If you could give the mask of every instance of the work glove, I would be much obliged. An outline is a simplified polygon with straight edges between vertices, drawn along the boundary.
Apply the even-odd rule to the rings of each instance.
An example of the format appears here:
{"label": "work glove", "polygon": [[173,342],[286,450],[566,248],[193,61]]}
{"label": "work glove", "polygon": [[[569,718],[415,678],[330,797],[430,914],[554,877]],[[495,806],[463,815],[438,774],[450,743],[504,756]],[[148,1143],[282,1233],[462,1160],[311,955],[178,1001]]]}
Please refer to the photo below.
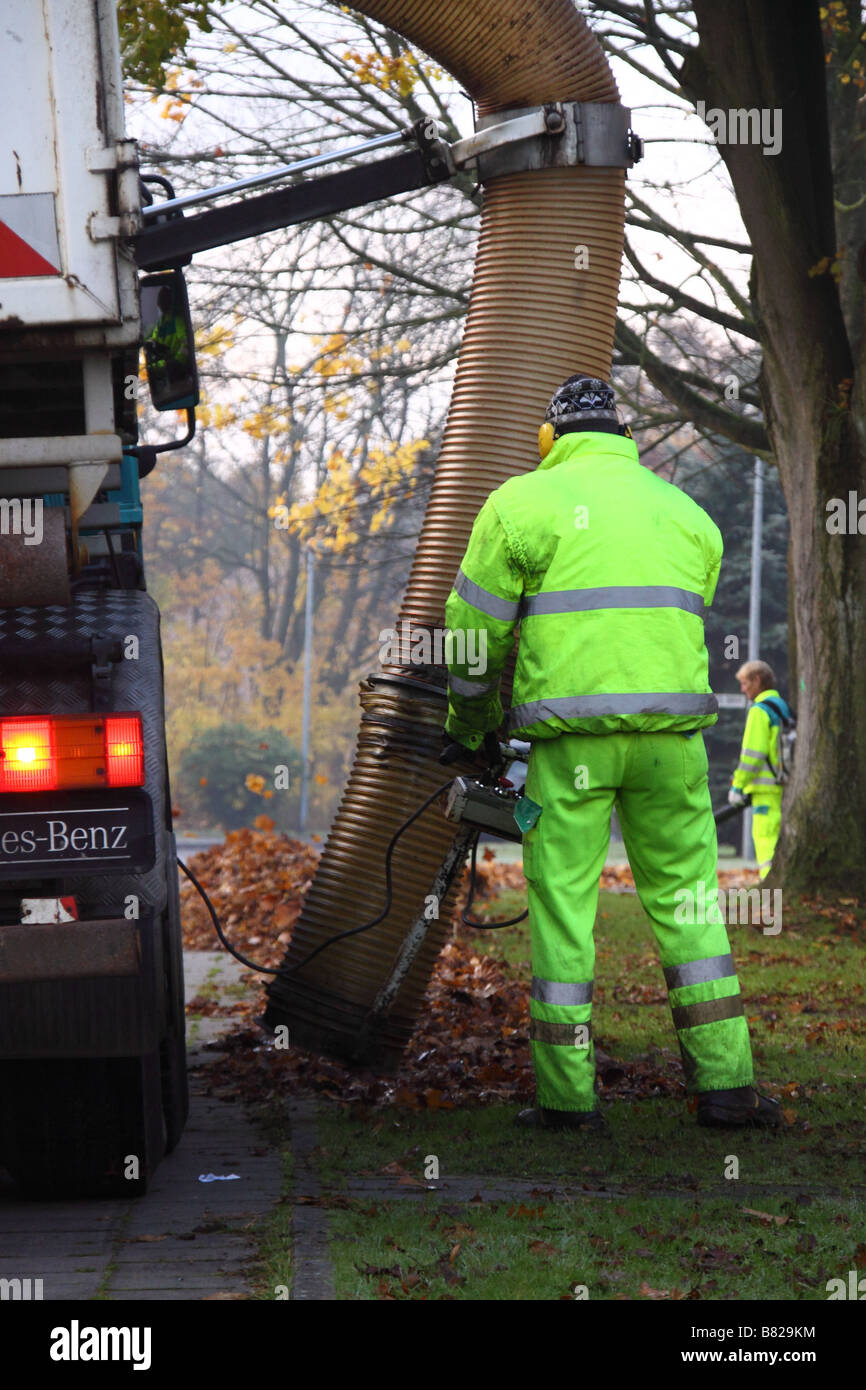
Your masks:
{"label": "work glove", "polygon": [[494,732],[487,733],[481,746],[474,750],[454,739],[447,732],[443,731],[443,744],[439,759],[440,764],[447,765],[460,760],[473,761],[481,770],[494,766],[502,760],[498,735]]}
{"label": "work glove", "polygon": [[750,798],[741,790],[735,787],[731,787],[727,796],[728,803],[734,806],[744,806],[748,804]]}

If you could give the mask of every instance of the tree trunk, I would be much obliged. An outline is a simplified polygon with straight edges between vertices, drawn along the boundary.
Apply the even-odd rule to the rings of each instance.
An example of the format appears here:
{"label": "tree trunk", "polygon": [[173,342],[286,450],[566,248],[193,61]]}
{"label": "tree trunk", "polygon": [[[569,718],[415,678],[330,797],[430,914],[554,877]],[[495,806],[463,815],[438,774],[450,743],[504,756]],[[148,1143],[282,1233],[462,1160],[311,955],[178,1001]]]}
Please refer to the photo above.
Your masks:
{"label": "tree trunk", "polygon": [[783,830],[772,873],[788,890],[866,895],[866,544],[859,532],[855,499],[852,535],[828,531],[828,504],[832,498],[866,497],[866,369],[855,361],[835,279],[829,269],[836,252],[831,155],[824,56],[817,2],[794,0],[781,15],[777,0],[694,0],[701,44],[684,65],[683,80],[692,99],[723,111],[753,109],[782,113],[782,148],[776,155],[763,153],[763,143],[719,143],[753,247],[755,308],[763,351],[762,388],[765,416],[789,511],[798,690],[790,692],[799,714],[796,771],[783,803]]}

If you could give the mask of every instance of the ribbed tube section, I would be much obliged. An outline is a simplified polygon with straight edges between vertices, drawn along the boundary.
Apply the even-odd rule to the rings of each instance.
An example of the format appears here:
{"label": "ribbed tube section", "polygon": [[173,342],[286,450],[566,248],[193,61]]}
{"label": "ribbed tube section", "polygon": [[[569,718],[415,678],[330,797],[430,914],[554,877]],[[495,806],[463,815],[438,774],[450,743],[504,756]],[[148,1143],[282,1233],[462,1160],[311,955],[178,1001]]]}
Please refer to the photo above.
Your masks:
{"label": "ribbed tube section", "polygon": [[[537,432],[547,401],[560,382],[574,371],[609,374],[619,285],[624,219],[624,170],[580,166],[503,175],[486,182],[473,285],[444,437],[419,543],[398,620],[424,630],[444,627],[444,608],[475,517],[486,496],[509,477],[537,465]],[[393,855],[393,899],[387,916],[372,930],[335,944],[294,975],[299,962],[329,937],[377,917],[385,901],[384,853],[396,829],[450,774],[436,762],[446,709],[444,670],[389,667],[370,676],[361,686],[361,720],[353,768],[279,976],[269,986],[268,1024],[287,1023],[296,1043],[383,1066],[396,1062],[417,1018],[436,955],[443,944],[455,890],[452,882],[394,999],[386,1010],[375,1007],[410,927],[424,912],[436,873],[455,835],[436,802],[405,832]],[[368,0],[353,7],[395,29],[457,77],[477,102],[480,115],[555,101],[618,101],[618,93],[605,57],[571,0]]]}

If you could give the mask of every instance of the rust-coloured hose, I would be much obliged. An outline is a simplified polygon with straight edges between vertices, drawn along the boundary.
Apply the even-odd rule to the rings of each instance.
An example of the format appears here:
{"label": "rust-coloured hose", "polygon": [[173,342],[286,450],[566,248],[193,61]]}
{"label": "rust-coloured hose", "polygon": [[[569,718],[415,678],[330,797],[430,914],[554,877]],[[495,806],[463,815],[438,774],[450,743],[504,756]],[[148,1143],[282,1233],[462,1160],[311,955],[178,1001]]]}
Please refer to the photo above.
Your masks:
{"label": "rust-coloured hose", "polygon": [[[537,466],[537,431],[547,402],[559,383],[576,370],[606,376],[610,371],[624,227],[624,170],[578,166],[502,175],[487,182],[472,292],[448,418],[429,504],[398,621],[429,630],[444,627],[444,608],[477,512],[487,495],[509,477]],[[393,856],[394,897],[387,917],[374,929],[330,947],[293,978],[295,966],[328,937],[376,917],[384,902],[384,852],[397,827],[449,776],[437,761],[446,709],[444,670],[386,667],[361,684],[361,723],[353,768],[280,974],[269,987],[268,1024],[288,1023],[293,1043],[383,1065],[395,1062],[411,1033],[437,953],[443,944],[455,890],[453,884],[390,1008],[377,1014],[373,1006],[392,970],[409,926],[420,914],[455,831],[435,803],[402,837]],[[571,0],[353,0],[354,8],[397,30],[458,78],[478,104],[479,115],[558,101],[618,101],[618,93],[606,59]]]}

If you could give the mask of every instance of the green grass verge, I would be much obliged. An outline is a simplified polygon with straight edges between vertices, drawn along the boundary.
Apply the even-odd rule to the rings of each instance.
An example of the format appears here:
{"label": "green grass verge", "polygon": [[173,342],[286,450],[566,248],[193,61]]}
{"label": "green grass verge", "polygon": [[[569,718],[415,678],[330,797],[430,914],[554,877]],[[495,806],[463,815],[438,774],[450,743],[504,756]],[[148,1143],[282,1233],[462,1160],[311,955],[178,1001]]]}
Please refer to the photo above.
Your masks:
{"label": "green grass verge", "polygon": [[[826,1300],[826,1284],[864,1262],[864,1074],[866,1070],[866,1017],[860,940],[835,933],[830,922],[802,911],[786,915],[778,937],[744,925],[730,927],[761,1088],[782,1100],[790,1124],[780,1133],[703,1131],[678,1098],[603,1099],[610,1136],[530,1134],[512,1126],[516,1105],[416,1112],[323,1106],[320,1111],[318,1165],[325,1191],[335,1195],[330,1217],[337,1297],[347,1299],[572,1299],[581,1285],[593,1299],[675,1297]],[[650,1058],[671,1075],[676,1042],[651,928],[635,896],[603,893],[599,904],[593,1032],[606,1052],[621,1060]],[[440,1180],[467,1174],[491,1185],[490,1199],[468,1204],[430,1193],[397,1200],[344,1195],[347,1181],[364,1177],[423,1181],[430,1157],[438,1160]],[[474,936],[473,945],[529,981],[529,933],[525,925]],[[531,1180],[539,1191],[500,1199],[494,1184],[512,1178]],[[510,917],[520,910],[522,895],[508,892],[490,906],[490,916]],[[543,1188],[553,1182],[570,1191],[554,1199]]]}
{"label": "green grass verge", "polygon": [[[814,1119],[807,1135],[794,1126],[779,1132],[702,1130],[680,1100],[602,1103],[610,1135],[537,1133],[514,1126],[517,1106],[436,1112],[375,1114],[351,1117],[330,1106],[319,1113],[319,1159],[321,1180],[339,1192],[348,1178],[380,1176],[390,1165],[423,1182],[430,1157],[437,1160],[440,1180],[476,1174],[488,1177],[555,1180],[562,1184],[640,1192],[647,1188],[711,1192],[725,1187],[814,1194],[866,1188],[862,1127],[855,1134],[832,1119],[822,1124]],[[822,1095],[815,1103],[829,1111],[830,1100]],[[849,1107],[853,1113],[858,1103],[852,1097]]]}
{"label": "green grass verge", "polygon": [[355,1203],[330,1215],[337,1298],[355,1300],[383,1299],[536,1300],[586,1298],[596,1300],[700,1297],[715,1300],[827,1300],[827,1280],[848,1275],[862,1230],[866,1207],[862,1199],[820,1200],[781,1219],[784,1224],[745,1215],[735,1203],[718,1200],[694,1202],[644,1198],[551,1202],[541,1197],[530,1204],[501,1201],[446,1207],[435,1197],[402,1202]]}

